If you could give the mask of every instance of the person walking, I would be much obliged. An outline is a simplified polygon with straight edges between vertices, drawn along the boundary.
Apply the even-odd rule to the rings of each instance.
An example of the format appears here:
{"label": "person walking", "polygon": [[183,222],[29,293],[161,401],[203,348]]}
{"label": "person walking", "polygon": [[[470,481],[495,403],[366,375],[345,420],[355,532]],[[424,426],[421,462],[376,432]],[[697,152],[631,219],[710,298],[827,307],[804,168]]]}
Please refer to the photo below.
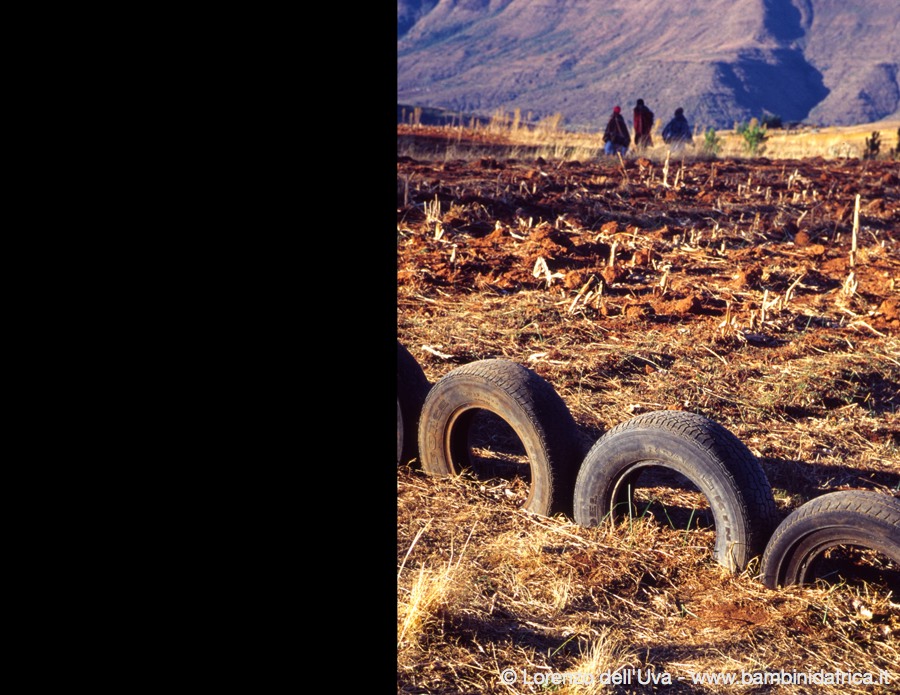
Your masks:
{"label": "person walking", "polygon": [[643,99],[637,99],[635,107],[633,111],[634,135],[635,147],[652,147],[651,131],[654,121],[654,114],[645,104]]}
{"label": "person walking", "polygon": [[662,132],[662,137],[665,143],[670,145],[672,151],[679,151],[688,144],[693,142],[691,130],[687,120],[684,115],[683,108],[680,107],[675,110],[673,118],[667,123]]}
{"label": "person walking", "polygon": [[620,106],[616,105],[610,118],[606,126],[603,138],[605,144],[604,149],[605,155],[625,154],[631,143],[631,138],[625,121],[621,114],[621,110]]}

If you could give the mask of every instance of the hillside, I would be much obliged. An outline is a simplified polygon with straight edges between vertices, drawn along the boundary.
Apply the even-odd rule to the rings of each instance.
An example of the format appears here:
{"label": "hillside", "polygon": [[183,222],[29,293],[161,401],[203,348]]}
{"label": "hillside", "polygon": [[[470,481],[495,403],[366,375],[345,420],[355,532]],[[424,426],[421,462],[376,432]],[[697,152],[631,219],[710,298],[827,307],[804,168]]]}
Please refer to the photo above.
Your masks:
{"label": "hillside", "polygon": [[398,102],[488,116],[496,110],[520,111],[535,120],[562,112],[568,128],[589,130],[602,128],[614,103],[628,110],[641,96],[661,119],[667,119],[681,105],[697,127],[724,127],[769,113],[786,121],[825,125],[851,125],[900,116],[900,38],[900,5],[893,0],[792,0],[712,0],[674,4],[660,1],[587,3],[562,0],[398,0]]}

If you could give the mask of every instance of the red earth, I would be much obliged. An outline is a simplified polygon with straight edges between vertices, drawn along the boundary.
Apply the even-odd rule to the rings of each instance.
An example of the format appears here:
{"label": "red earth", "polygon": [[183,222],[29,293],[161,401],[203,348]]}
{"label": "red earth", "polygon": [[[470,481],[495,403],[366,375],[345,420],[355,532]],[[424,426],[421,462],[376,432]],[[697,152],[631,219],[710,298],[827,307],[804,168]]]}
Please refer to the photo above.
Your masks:
{"label": "red earth", "polygon": [[499,160],[488,157],[470,161],[423,162],[401,157],[398,162],[398,284],[401,291],[453,293],[484,289],[505,293],[546,288],[607,316],[620,315],[631,321],[652,321],[658,331],[688,322],[716,329],[726,319],[742,317],[744,338],[763,340],[765,319],[786,309],[824,327],[856,322],[879,334],[896,335],[900,328],[900,255],[898,249],[900,214],[900,174],[897,162],[849,160],[714,160],[660,163],[645,159],[550,163],[543,160]]}

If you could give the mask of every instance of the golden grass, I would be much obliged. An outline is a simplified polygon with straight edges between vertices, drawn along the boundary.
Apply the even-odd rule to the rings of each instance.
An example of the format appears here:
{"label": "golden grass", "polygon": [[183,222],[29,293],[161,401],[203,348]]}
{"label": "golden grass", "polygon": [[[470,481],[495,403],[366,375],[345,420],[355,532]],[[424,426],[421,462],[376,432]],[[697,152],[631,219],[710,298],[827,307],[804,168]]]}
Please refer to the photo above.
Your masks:
{"label": "golden grass", "polygon": [[[763,156],[781,159],[820,157],[831,159],[852,158],[862,158],[866,151],[866,140],[875,132],[879,133],[881,145],[880,157],[886,158],[888,152],[897,146],[897,130],[900,125],[900,121],[862,126],[815,128],[795,131],[776,129],[768,131]],[[740,137],[730,131],[725,137],[727,148],[722,155],[740,154]]]}
{"label": "golden grass", "polygon": [[[486,126],[445,126],[436,129],[456,133],[458,138],[477,136],[489,136],[506,145],[507,151],[501,156],[512,158],[526,157],[560,161],[588,161],[601,155],[603,150],[602,127],[595,133],[571,132],[559,128],[560,114],[530,127],[522,124],[521,113],[507,116],[498,112]],[[878,123],[843,127],[806,127],[794,130],[770,129],[757,156],[779,159],[793,159],[817,157],[828,159],[862,158],[866,151],[866,140],[876,131],[880,138],[880,158],[887,160],[898,143],[897,131],[900,121],[883,121]],[[750,158],[743,136],[733,130],[717,130],[721,148],[718,153],[719,158]],[[654,146],[640,151],[629,149],[628,157],[643,156],[655,162],[665,161],[669,151],[661,136],[664,122],[657,122],[652,133]],[[705,127],[696,124],[694,143],[672,159],[689,159],[708,156],[703,150]],[[445,151],[445,160],[464,159],[483,155],[470,147],[458,146]],[[418,128],[401,126],[397,130],[404,134],[414,134]],[[407,154],[415,157],[415,152],[411,150]]]}

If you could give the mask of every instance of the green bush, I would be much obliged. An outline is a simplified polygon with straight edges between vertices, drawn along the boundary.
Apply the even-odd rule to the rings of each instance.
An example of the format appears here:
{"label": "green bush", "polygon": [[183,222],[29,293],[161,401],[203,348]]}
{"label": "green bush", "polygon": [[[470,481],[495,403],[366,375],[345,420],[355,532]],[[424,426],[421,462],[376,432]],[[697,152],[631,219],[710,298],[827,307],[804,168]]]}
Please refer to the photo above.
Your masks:
{"label": "green bush", "polygon": [[865,151],[863,155],[863,159],[876,159],[880,151],[880,135],[878,131],[873,131],[870,138],[866,138],[865,143]]}
{"label": "green bush", "polygon": [[739,124],[736,128],[737,133],[743,136],[745,149],[752,157],[761,154],[764,150],[764,142],[767,138],[767,127],[764,125],[761,126],[756,118],[752,118],[747,124]]}
{"label": "green bush", "polygon": [[702,148],[705,153],[712,156],[716,156],[721,148],[721,141],[714,128],[710,127],[705,133]]}

